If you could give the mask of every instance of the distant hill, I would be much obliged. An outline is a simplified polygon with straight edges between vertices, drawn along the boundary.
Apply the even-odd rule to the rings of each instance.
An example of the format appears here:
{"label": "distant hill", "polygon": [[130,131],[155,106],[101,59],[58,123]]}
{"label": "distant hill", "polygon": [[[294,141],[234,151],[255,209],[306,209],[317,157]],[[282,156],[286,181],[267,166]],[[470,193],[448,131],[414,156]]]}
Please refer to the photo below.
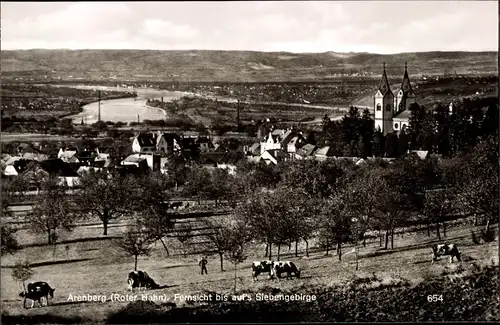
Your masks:
{"label": "distant hill", "polygon": [[382,63],[386,62],[388,74],[392,78],[400,79],[404,69],[404,62],[407,61],[410,75],[426,75],[455,73],[462,74],[476,73],[487,74],[498,74],[498,52],[426,52],[385,55],[365,53],[338,53],[334,52],[316,53],[263,52],[241,51],[206,51],[202,50],[170,51],[138,50],[52,50],[36,49],[34,50],[21,50],[1,51],[1,70],[4,77],[25,75],[38,77],[45,75],[55,77],[59,76],[64,79],[74,77],[89,79],[100,79],[112,77],[122,80],[159,80],[172,81],[271,81],[333,79],[343,73],[379,77],[382,69]]}

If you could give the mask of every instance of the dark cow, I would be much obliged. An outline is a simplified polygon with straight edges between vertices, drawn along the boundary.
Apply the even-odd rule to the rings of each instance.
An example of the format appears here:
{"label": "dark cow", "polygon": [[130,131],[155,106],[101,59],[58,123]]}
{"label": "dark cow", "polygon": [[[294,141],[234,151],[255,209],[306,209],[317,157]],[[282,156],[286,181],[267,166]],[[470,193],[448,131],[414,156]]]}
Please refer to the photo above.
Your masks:
{"label": "dark cow", "polygon": [[182,208],[183,204],[183,202],[173,202],[170,207],[172,209],[178,209]]}
{"label": "dark cow", "polygon": [[254,261],[252,264],[252,277],[254,281],[258,279],[258,275],[262,273],[268,273],[270,279],[273,275],[272,272],[273,268],[272,270],[273,261],[267,260],[263,260],[265,261]]}
{"label": "dark cow", "polygon": [[132,291],[133,291],[133,288],[157,289],[158,289],[159,285],[144,271],[133,271],[129,273],[128,278],[128,289]]}
{"label": "dark cow", "polygon": [[297,278],[300,278],[300,268],[290,261],[277,261],[279,262],[274,261],[272,267],[272,273],[274,273],[278,279],[281,278],[281,274],[286,272],[287,274],[287,278],[290,278],[293,273]]}
{"label": "dark cow", "polygon": [[453,257],[456,257],[458,261],[461,261],[461,252],[460,252],[455,244],[435,244],[432,246],[433,254],[432,263],[433,263],[441,256],[450,256],[450,263],[454,262],[453,261]]}
{"label": "dark cow", "polygon": [[51,288],[47,282],[32,282],[27,285],[27,292],[21,292],[19,295],[24,298],[23,307],[26,308],[26,299],[32,299],[32,304],[30,308],[34,307],[35,300],[39,302],[41,308],[43,306],[41,300],[42,297],[45,297],[47,307],[48,305],[48,296],[53,297],[55,289]]}

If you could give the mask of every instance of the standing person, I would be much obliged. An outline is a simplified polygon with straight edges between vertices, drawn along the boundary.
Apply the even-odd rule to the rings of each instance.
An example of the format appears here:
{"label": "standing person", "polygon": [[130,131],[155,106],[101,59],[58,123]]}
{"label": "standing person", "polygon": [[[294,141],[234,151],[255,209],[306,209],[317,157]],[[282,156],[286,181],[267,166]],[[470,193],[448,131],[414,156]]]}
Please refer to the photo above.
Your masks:
{"label": "standing person", "polygon": [[206,275],[207,273],[208,275],[206,266],[208,263],[207,258],[204,256],[203,256],[199,263],[199,264],[201,268],[201,272],[202,276],[204,273],[204,271]]}

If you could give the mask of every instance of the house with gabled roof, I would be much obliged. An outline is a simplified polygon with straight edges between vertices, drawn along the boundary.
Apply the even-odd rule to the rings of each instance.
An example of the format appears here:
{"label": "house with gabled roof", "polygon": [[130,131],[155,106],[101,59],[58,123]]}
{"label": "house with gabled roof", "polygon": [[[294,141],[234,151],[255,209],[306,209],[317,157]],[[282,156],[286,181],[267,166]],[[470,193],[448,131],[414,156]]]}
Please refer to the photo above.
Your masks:
{"label": "house with gabled roof", "polygon": [[120,165],[125,166],[134,166],[138,168],[139,170],[144,171],[148,169],[149,168],[148,166],[147,155],[145,155],[138,153],[140,154],[132,154],[127,157],[123,160],[121,161]]}
{"label": "house with gabled roof", "polygon": [[154,152],[156,151],[156,138],[153,134],[149,133],[140,133],[135,137],[134,137],[132,145],[132,151],[137,153]]}
{"label": "house with gabled roof", "polygon": [[66,185],[70,187],[75,187],[73,186],[79,185],[79,176],[77,172],[70,167],[70,165],[61,159],[50,159],[40,162],[40,167],[46,172],[50,175],[56,176],[59,180],[59,185]]}
{"label": "house with gabled roof", "polygon": [[156,140],[156,151],[160,152],[169,153],[180,152],[182,149],[182,140],[180,136],[174,133],[158,133]]}
{"label": "house with gabled roof", "polygon": [[410,150],[409,149],[408,154],[413,154],[417,156],[418,156],[419,159],[424,160],[429,156],[429,151],[423,150]]}
{"label": "house with gabled roof", "polygon": [[305,144],[305,145],[298,149],[295,155],[296,158],[299,159],[309,159],[313,157],[314,152],[318,149],[315,145],[309,144]]}
{"label": "house with gabled roof", "polygon": [[263,140],[260,144],[261,149],[260,150],[261,155],[268,150],[273,150],[280,149],[286,152],[290,153],[294,153],[299,148],[307,143],[304,137],[299,133],[290,128],[285,130],[281,129],[271,130],[267,136]]}
{"label": "house with gabled roof", "polygon": [[247,149],[246,154],[249,155],[255,156],[260,155],[260,143],[254,143]]}
{"label": "house with gabled roof", "polygon": [[261,154],[257,160],[257,162],[264,162],[267,164],[272,164],[276,165],[281,162],[284,162],[290,160],[290,155],[284,151],[280,149],[274,149],[270,150],[267,150],[263,153]]}
{"label": "house with gabled roof", "polygon": [[224,170],[227,170],[229,174],[234,175],[236,174],[237,164],[241,159],[242,161],[242,157],[237,154],[229,152],[225,152],[222,156],[218,158],[217,164],[217,168]]}
{"label": "house with gabled roof", "polygon": [[306,140],[301,133],[297,133],[293,135],[292,135],[290,140],[286,144],[286,151],[289,153],[295,154],[296,153],[298,149],[307,144]]}
{"label": "house with gabled roof", "polygon": [[335,158],[335,152],[333,148],[334,147],[327,146],[317,149],[314,154],[314,158],[317,160],[324,160],[331,159]]}
{"label": "house with gabled roof", "polygon": [[76,149],[65,149],[61,148],[58,153],[57,158],[67,163],[79,163],[80,161],[77,156],[78,152]]}
{"label": "house with gabled roof", "polygon": [[196,144],[200,150],[201,152],[205,152],[210,151],[215,149],[214,145],[211,140],[207,137],[198,137],[196,140]]}

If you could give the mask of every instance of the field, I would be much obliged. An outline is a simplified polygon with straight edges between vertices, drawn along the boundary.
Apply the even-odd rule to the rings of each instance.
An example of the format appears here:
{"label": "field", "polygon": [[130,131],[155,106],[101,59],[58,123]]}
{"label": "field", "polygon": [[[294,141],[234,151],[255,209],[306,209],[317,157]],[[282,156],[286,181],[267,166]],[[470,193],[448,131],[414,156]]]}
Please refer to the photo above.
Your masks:
{"label": "field", "polygon": [[5,143],[10,142],[30,142],[35,141],[33,142],[44,141],[75,141],[75,139],[70,137],[64,136],[44,134],[30,133],[12,133],[2,132],[0,135],[0,141]]}
{"label": "field", "polygon": [[[1,293],[3,310],[10,315],[35,317],[49,313],[53,316],[72,318],[79,317],[79,321],[98,323],[105,321],[108,314],[126,306],[128,302],[110,301],[110,295],[115,293],[127,295],[126,282],[128,272],[133,269],[133,258],[126,256],[112,244],[113,238],[120,236],[125,227],[123,223],[110,225],[108,237],[102,236],[102,226],[98,223],[77,227],[72,233],[60,234],[60,244],[54,247],[45,245],[45,236],[34,236],[21,229],[17,234],[24,248],[13,256],[2,258],[2,282]],[[345,285],[356,276],[362,278],[376,276],[379,280],[378,285],[390,285],[404,279],[413,287],[425,279],[442,278],[444,273],[456,273],[458,263],[448,264],[447,257],[432,265],[430,245],[438,241],[433,232],[430,237],[420,232],[396,237],[394,250],[380,250],[378,239],[360,248],[359,271],[355,271],[355,255],[352,251],[352,246],[344,247],[341,262],[333,250],[328,256],[312,242],[310,246],[310,257],[305,257],[303,244],[299,244],[299,257],[294,257],[294,248],[282,247],[281,260],[294,260],[302,269],[301,279],[270,281],[263,276],[259,281],[252,283],[250,265],[252,261],[264,258],[264,247],[260,245],[253,246],[246,261],[238,266],[238,292],[250,293],[269,292],[273,287],[275,291],[290,291],[307,294],[311,288],[327,289]],[[151,296],[164,294],[179,307],[193,304],[173,299],[175,294],[190,295],[214,292],[221,294],[231,294],[234,281],[233,265],[225,261],[226,272],[221,272],[218,256],[209,257],[208,275],[201,275],[197,260],[199,255],[182,255],[178,240],[171,238],[166,240],[172,254],[169,258],[161,244],[155,246],[150,257],[139,257],[138,269],[145,270],[160,285],[160,289],[147,292]],[[19,259],[28,259],[35,271],[34,280],[47,281],[56,291],[50,307],[22,310],[22,299],[18,295],[22,288],[10,276],[12,265]],[[470,234],[471,226],[458,225],[449,229],[446,240],[458,244],[462,252],[464,271],[469,271],[472,263],[481,266],[498,264],[498,242],[476,245],[472,243]],[[84,302],[68,301],[70,295],[103,295],[107,297],[106,302]],[[419,292],[423,297],[436,292]]]}

